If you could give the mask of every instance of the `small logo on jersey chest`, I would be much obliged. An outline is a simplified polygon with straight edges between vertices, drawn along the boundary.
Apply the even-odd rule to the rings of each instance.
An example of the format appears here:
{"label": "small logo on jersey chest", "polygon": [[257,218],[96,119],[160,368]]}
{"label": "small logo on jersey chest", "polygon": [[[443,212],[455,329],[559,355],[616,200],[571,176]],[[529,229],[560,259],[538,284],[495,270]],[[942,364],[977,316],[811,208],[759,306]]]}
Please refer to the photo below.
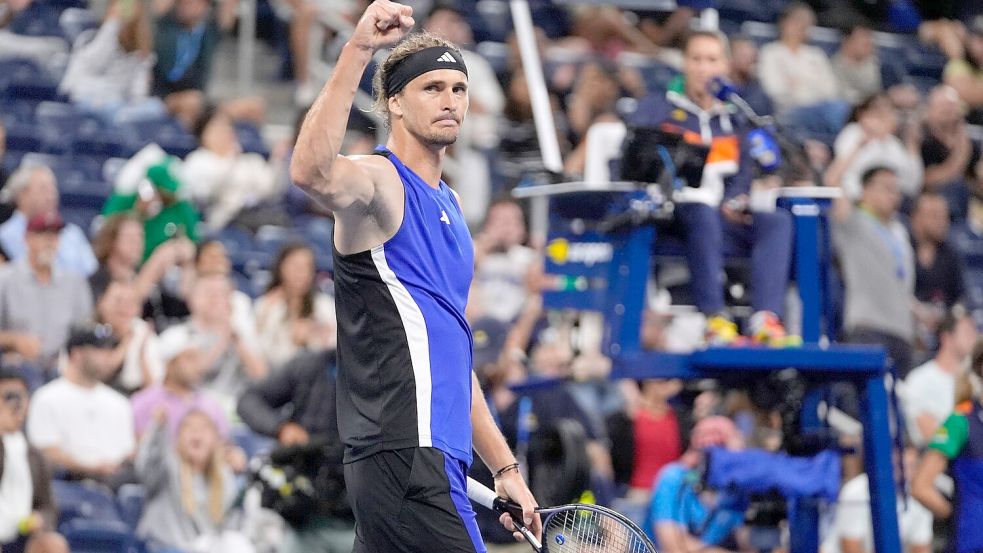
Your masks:
{"label": "small logo on jersey chest", "polygon": [[444,222],[445,224],[450,225],[451,223],[449,218],[445,210],[441,210],[441,214],[440,221]]}

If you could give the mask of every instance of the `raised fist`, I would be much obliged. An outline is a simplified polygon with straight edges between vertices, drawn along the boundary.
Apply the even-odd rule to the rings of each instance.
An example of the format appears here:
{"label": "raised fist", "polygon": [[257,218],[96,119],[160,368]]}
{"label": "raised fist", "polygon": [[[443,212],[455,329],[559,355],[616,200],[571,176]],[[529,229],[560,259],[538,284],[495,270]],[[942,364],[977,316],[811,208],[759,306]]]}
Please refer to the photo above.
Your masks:
{"label": "raised fist", "polygon": [[373,51],[394,45],[409,33],[415,23],[412,14],[412,7],[387,0],[376,0],[368,7],[359,20],[350,41],[355,46],[362,49]]}

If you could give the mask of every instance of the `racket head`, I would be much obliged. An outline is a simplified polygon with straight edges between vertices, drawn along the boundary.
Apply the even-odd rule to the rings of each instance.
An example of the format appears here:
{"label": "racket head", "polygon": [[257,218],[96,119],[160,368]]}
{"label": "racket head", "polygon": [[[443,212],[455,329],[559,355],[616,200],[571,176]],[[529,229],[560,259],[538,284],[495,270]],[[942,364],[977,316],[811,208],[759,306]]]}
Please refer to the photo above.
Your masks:
{"label": "racket head", "polygon": [[538,510],[543,518],[542,553],[658,553],[651,541],[634,522],[618,512],[601,506],[585,504],[573,504]]}

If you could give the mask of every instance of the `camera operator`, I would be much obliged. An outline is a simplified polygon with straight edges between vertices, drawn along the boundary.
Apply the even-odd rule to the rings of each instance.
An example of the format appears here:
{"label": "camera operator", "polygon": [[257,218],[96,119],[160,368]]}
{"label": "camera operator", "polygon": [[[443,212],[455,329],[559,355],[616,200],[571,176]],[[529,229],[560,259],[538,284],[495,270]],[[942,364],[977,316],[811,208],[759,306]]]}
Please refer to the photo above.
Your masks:
{"label": "camera operator", "polygon": [[720,553],[730,550],[746,549],[738,542],[743,540],[740,532],[745,518],[745,506],[744,501],[727,491],[714,491],[703,489],[700,468],[705,462],[705,449],[712,447],[721,447],[731,450],[743,450],[743,440],[737,426],[728,418],[721,416],[710,416],[698,422],[692,431],[689,448],[679,461],[668,464],[661,471],[655,485],[644,529],[655,540],[661,553],[683,553],[694,551]]}
{"label": "camera operator", "polygon": [[313,483],[318,505],[301,520],[290,520],[293,532],[282,548],[283,553],[350,553],[354,542],[354,519],[346,499],[342,469],[343,447],[338,433],[335,398],[335,351],[322,351],[314,353],[302,353],[263,380],[250,385],[240,398],[237,410],[240,417],[254,431],[277,439],[280,449],[272,454],[274,461],[293,460],[295,472],[302,473],[312,470],[318,474],[305,474]]}
{"label": "camera operator", "polygon": [[737,327],[725,312],[722,277],[724,252],[751,256],[751,303],[755,312],[751,319],[749,333],[757,342],[783,346],[787,337],[781,319],[790,266],[792,223],[790,215],[784,211],[750,212],[749,197],[756,162],[766,165],[762,156],[770,156],[773,165],[778,155],[777,148],[762,152],[759,148],[753,149],[748,136],[752,128],[730,103],[721,102],[709,91],[712,80],[727,75],[730,61],[726,37],[717,31],[693,31],[686,39],[683,51],[683,75],[670,82],[665,93],[652,94],[641,101],[630,122],[639,127],[656,127],[682,135],[684,142],[710,147],[700,181],[674,192],[675,218],[672,231],[682,233],[686,243],[686,256],[690,274],[690,288],[695,304],[708,318],[706,336],[708,343],[727,344],[738,339]]}

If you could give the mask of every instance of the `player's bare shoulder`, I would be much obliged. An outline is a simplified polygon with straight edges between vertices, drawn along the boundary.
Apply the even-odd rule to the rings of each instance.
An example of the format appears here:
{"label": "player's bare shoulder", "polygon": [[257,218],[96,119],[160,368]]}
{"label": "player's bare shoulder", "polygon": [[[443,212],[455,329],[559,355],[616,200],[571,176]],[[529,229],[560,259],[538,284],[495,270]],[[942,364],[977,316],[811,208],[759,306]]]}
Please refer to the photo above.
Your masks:
{"label": "player's bare shoulder", "polygon": [[394,166],[386,157],[379,155],[345,156],[348,161],[370,180],[371,192],[363,202],[335,212],[336,222],[336,242],[340,251],[346,252],[363,251],[386,241],[398,230],[403,218],[404,192],[402,182]]}

